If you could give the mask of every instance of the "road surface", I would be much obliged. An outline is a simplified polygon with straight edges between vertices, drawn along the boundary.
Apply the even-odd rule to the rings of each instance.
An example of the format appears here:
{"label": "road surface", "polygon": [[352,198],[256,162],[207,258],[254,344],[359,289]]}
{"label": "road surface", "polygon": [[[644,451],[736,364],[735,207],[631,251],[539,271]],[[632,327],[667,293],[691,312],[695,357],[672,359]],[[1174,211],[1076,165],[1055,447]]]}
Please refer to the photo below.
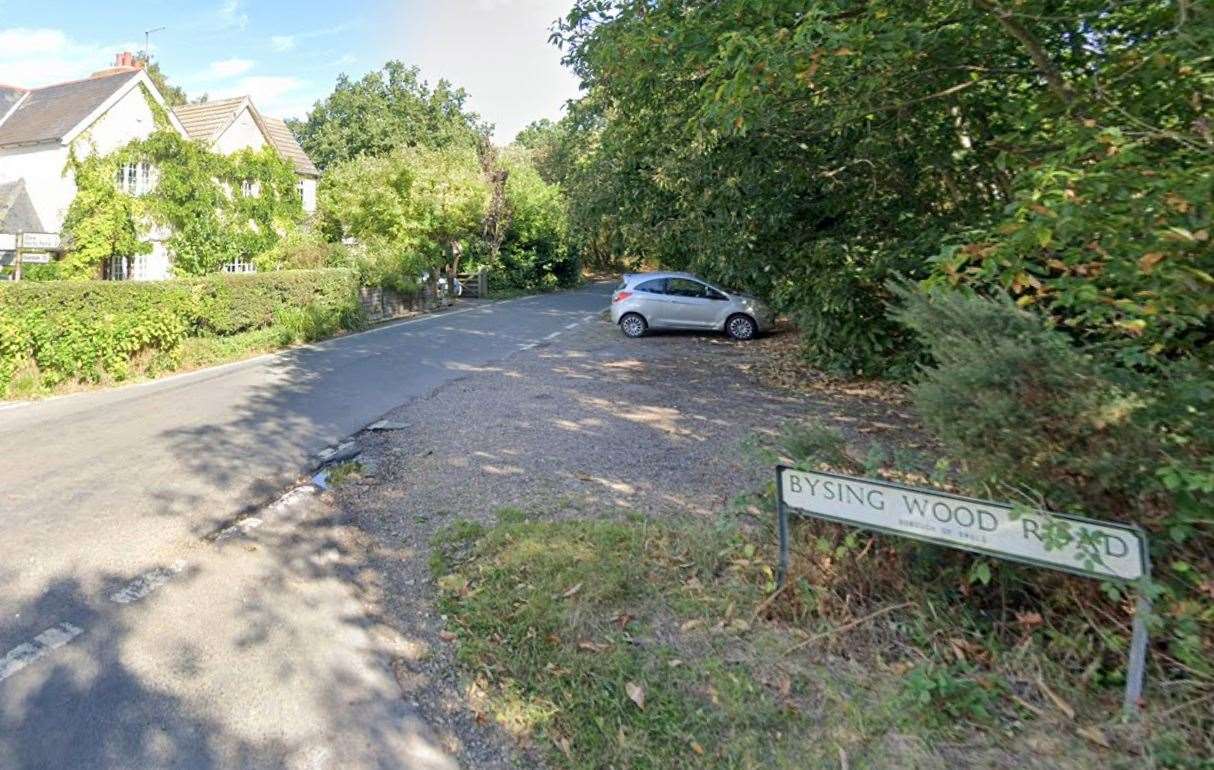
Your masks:
{"label": "road surface", "polygon": [[[609,287],[597,284],[586,290],[470,306],[227,366],[143,384],[26,404],[0,405],[0,768],[271,767],[452,767],[451,762],[411,717],[383,664],[411,643],[376,629],[334,567],[347,557],[333,544],[310,542],[292,531],[292,511],[310,505],[303,493],[264,511],[312,467],[318,452],[363,428],[394,407],[489,366],[524,348],[556,341],[562,332],[594,319],[607,304]],[[214,535],[249,517],[268,519],[262,543]]]}

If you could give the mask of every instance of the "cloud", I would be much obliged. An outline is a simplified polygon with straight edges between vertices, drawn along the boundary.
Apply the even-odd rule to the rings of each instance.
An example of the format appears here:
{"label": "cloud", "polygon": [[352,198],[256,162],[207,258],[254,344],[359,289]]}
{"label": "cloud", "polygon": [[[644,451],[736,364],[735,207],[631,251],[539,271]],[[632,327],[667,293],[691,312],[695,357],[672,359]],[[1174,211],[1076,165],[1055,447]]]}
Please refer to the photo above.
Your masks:
{"label": "cloud", "polygon": [[249,17],[241,8],[241,0],[223,0],[218,10],[218,15],[223,26],[232,28],[243,29],[247,27],[249,21]]}
{"label": "cloud", "polygon": [[137,50],[141,46],[135,41],[103,44],[76,40],[60,29],[50,28],[0,28],[0,83],[29,87],[37,87],[87,77],[90,73],[112,66],[116,52]]}
{"label": "cloud", "polygon": [[290,51],[296,47],[296,40],[294,36],[288,35],[277,35],[271,37],[271,49],[280,53]]}
{"label": "cloud", "polygon": [[249,71],[254,66],[255,62],[247,59],[233,58],[216,61],[210,64],[206,74],[210,77],[217,79],[231,78]]}
{"label": "cloud", "polygon": [[224,98],[249,95],[257,108],[266,115],[280,118],[303,117],[311,107],[316,95],[310,93],[311,85],[305,80],[292,76],[256,75],[229,81],[208,92],[212,98]]}

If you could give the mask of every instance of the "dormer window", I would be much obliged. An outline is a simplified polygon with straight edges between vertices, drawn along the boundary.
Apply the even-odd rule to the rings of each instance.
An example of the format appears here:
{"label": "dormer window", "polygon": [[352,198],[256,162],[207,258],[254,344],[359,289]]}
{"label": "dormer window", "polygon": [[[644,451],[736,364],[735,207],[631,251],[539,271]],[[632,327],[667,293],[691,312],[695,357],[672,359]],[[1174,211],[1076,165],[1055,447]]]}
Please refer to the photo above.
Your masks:
{"label": "dormer window", "polygon": [[147,161],[136,163],[126,164],[118,168],[116,176],[116,183],[117,189],[130,195],[139,196],[149,193],[155,185],[155,174],[151,164]]}

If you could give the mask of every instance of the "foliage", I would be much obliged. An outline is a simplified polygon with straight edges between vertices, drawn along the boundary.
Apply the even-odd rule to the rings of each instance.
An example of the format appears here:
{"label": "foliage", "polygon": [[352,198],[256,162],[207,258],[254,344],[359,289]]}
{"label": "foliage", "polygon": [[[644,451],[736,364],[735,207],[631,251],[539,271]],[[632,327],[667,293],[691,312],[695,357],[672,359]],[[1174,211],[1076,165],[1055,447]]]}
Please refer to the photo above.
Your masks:
{"label": "foliage", "polygon": [[[533,738],[555,767],[582,768],[804,767],[812,748],[803,736],[811,718],[783,708],[778,695],[755,680],[752,663],[730,666],[724,661],[740,641],[744,620],[712,635],[700,627],[732,602],[751,604],[762,597],[726,568],[729,558],[741,555],[741,546],[720,533],[701,527],[667,527],[637,522],[526,523],[519,512],[509,512],[510,521],[488,530],[475,525],[458,526],[436,538],[435,568],[448,628],[458,639],[458,661],[475,676],[473,707],[520,737]],[[706,597],[684,587],[683,581],[695,579],[714,590]],[[798,670],[796,688],[807,684]]]}
{"label": "foliage", "polygon": [[[60,267],[64,277],[83,278],[96,277],[101,264],[110,257],[149,253],[152,245],[142,240],[148,232],[162,227],[169,230],[166,246],[174,255],[173,269],[180,275],[200,275],[216,271],[224,264],[240,258],[247,259],[270,248],[303,218],[302,202],[297,192],[293,166],[270,146],[257,151],[245,149],[223,156],[164,127],[105,156],[90,152],[81,160],[74,151],[68,164],[74,174],[78,190],[63,224],[69,247]],[[155,186],[143,196],[132,196],[118,189],[114,180],[123,165],[149,163],[156,173]]]}
{"label": "foliage", "polygon": [[1214,497],[1214,383],[1209,363],[1183,362],[1144,374],[1128,371],[1077,346],[1068,334],[1048,326],[1042,316],[1018,309],[1010,299],[987,300],[944,291],[926,295],[903,288],[899,319],[918,333],[934,362],[912,390],[917,409],[970,490],[1054,510],[1068,510],[1135,521],[1149,532],[1154,564],[1184,566],[1180,573],[1170,566],[1157,575],[1163,593],[1158,605],[1167,630],[1156,637],[1172,658],[1202,676],[1214,676],[1208,652],[1214,648],[1214,611],[1208,591],[1214,582],[1214,559],[1208,549],[1208,512]]}
{"label": "foliage", "polygon": [[331,239],[353,238],[360,242],[354,258],[372,284],[416,288],[416,279],[425,271],[436,271],[452,263],[452,253],[457,243],[478,237],[489,194],[474,148],[455,145],[440,149],[403,147],[381,157],[360,157],[333,168],[322,181],[318,197],[318,212],[326,235]]}
{"label": "foliage", "polygon": [[340,74],[333,92],[323,100],[316,103],[305,121],[290,121],[291,128],[310,157],[322,169],[327,170],[338,163],[358,158],[383,156],[401,148],[412,147],[445,148],[451,146],[474,147],[483,128],[477,115],[465,110],[467,94],[443,79],[434,88],[420,78],[420,70],[394,60],[386,63],[382,69],[354,80]]}
{"label": "foliage", "polygon": [[274,245],[254,256],[254,263],[259,273],[281,270],[317,269],[328,267],[350,267],[352,258],[348,248],[339,242],[334,242],[327,239],[320,230],[310,227],[290,228]]}
{"label": "foliage", "polygon": [[908,373],[916,355],[914,340],[885,314],[887,279],[894,275],[1006,290],[1045,307],[1079,337],[1124,342],[1126,361],[1171,355],[1210,339],[1210,50],[1214,30],[1208,5],[1170,2],[1111,3],[1106,0],[1028,0],[1009,11],[1002,0],[886,0],[805,4],[784,0],[632,3],[585,0],[576,4],[556,35],[589,92],[564,123],[577,156],[568,186],[576,237],[623,257],[694,269],[720,280],[769,294],[809,332],[809,355],[824,366],[862,373]]}
{"label": "foliage", "polygon": [[528,124],[516,137],[513,144],[529,151],[530,158],[541,178],[549,184],[563,185],[568,178],[576,151],[576,147],[570,136],[570,127],[566,121],[554,122],[548,119],[542,119]]}
{"label": "foliage", "polygon": [[1140,511],[1158,509],[1157,495],[1162,491],[1161,481],[1148,471],[1163,461],[1163,448],[1143,421],[1149,395],[1141,390],[1145,383],[1124,375],[1118,383],[1109,368],[1077,348],[1064,333],[1048,328],[1039,316],[1018,309],[1009,299],[989,300],[942,292],[930,296],[903,289],[904,304],[898,318],[917,332],[934,360],[912,390],[916,408],[926,425],[962,463],[972,487],[997,491],[1000,497],[1031,490],[1046,497],[1042,502],[1057,509]]}
{"label": "foliage", "polygon": [[152,61],[147,52],[141,51],[136,57],[145,72],[165,101],[167,107],[171,108],[186,104],[189,100],[183,88],[171,84],[161,68],[159,62]]}
{"label": "foliage", "polygon": [[102,264],[112,257],[131,257],[152,252],[152,245],[140,238],[139,224],[143,208],[137,199],[120,193],[115,186],[115,178],[120,165],[116,157],[91,154],[82,159],[77,158],[73,149],[68,162],[75,176],[76,194],[66,213],[62,230],[67,251],[59,263],[59,275],[64,278],[83,279],[97,277]]}
{"label": "foliage", "polygon": [[41,386],[50,387],[66,382],[95,382],[105,378],[119,380],[130,377],[135,361],[151,355],[166,369],[177,365],[180,345],[191,336],[228,336],[274,326],[285,308],[306,315],[301,322],[289,328],[293,338],[314,339],[342,328],[355,328],[362,322],[353,273],[346,270],[317,270],[245,275],[214,275],[196,279],[165,282],[56,281],[0,285],[0,395],[8,388],[14,373],[23,367],[35,366]]}
{"label": "foliage", "polygon": [[494,269],[502,271],[502,281],[507,287],[526,289],[550,289],[575,285],[580,277],[579,263],[568,239],[566,201],[559,187],[544,180],[533,161],[531,152],[521,148],[512,148],[499,159],[506,176],[504,195],[508,223]]}

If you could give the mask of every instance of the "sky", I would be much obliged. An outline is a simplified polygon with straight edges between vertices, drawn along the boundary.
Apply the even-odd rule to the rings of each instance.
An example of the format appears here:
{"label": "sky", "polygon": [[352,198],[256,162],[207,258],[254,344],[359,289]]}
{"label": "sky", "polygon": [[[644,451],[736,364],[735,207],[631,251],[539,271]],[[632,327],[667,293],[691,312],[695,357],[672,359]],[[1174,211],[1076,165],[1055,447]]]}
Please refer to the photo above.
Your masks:
{"label": "sky", "polygon": [[171,82],[184,88],[191,100],[204,93],[213,98],[249,95],[264,114],[283,118],[304,117],[315,101],[330,93],[340,72],[355,77],[376,69],[390,58],[421,66],[423,77],[432,83],[444,78],[469,92],[469,107],[496,126],[495,141],[508,144],[522,127],[539,118],[559,119],[566,101],[578,95],[577,78],[560,64],[560,51],[547,42],[552,22],[567,12],[571,0],[274,0],[123,0],[117,3],[92,0],[0,0],[0,84],[33,87],[82,78],[112,64],[116,52],[142,50],[145,30],[165,27],[150,34],[150,50]]}

